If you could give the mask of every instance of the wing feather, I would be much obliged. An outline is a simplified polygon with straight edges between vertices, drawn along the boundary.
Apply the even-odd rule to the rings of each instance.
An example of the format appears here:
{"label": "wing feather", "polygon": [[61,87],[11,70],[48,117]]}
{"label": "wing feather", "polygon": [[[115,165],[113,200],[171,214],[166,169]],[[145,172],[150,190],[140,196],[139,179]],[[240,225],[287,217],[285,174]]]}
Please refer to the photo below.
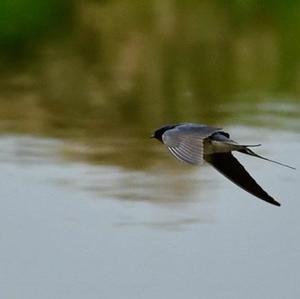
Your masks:
{"label": "wing feather", "polygon": [[189,138],[185,137],[187,138],[181,138],[181,140],[177,146],[168,146],[169,151],[178,159],[187,163],[197,165],[202,163],[203,161],[203,143],[202,139],[198,138]]}
{"label": "wing feather", "polygon": [[189,124],[188,123],[179,125],[172,129],[166,130],[162,136],[162,142],[166,145],[173,156],[180,160],[193,165],[198,165],[203,163],[203,140],[212,134],[220,130],[220,129],[203,125]]}
{"label": "wing feather", "polygon": [[239,162],[231,153],[217,153],[205,156],[205,160],[218,170],[221,173],[230,180],[241,188],[253,195],[273,205],[280,206],[280,203],[275,200],[265,191],[258,184],[250,175],[246,170]]}

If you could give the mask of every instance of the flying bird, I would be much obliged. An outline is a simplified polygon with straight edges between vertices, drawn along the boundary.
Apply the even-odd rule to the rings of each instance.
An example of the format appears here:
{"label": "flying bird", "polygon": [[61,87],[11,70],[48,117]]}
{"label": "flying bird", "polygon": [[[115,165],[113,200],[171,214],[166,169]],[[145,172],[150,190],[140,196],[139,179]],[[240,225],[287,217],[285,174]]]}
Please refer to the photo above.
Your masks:
{"label": "flying bird", "polygon": [[229,134],[220,128],[213,127],[201,124],[189,123],[180,123],[162,126],[156,130],[151,137],[157,139],[161,142],[166,145],[171,154],[181,161],[195,165],[201,165],[205,161],[212,165],[218,171],[241,188],[253,195],[273,205],[280,206],[280,203],[278,202],[259,186],[258,184],[234,156],[231,152],[236,151],[281,165],[292,169],[296,169],[290,166],[261,156],[252,151],[250,148],[260,146],[260,144],[252,145],[239,144],[230,138]]}

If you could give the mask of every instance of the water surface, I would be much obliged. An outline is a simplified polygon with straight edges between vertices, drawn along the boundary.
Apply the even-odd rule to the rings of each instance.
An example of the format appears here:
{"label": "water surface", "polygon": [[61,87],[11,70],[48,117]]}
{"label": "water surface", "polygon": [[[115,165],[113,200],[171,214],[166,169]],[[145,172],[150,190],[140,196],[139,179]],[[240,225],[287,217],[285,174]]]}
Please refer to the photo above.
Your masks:
{"label": "water surface", "polygon": [[[300,265],[299,246],[299,207],[297,185],[299,178],[298,172],[249,157],[238,156],[260,183],[283,204],[277,208],[251,196],[233,185],[208,166],[198,167],[189,167],[178,162],[152,140],[132,134],[130,139],[120,141],[118,136],[102,140],[103,144],[95,158],[95,149],[90,143],[69,141],[59,139],[8,134],[2,136],[0,141],[1,185],[0,217],[1,235],[1,296],[8,298],[181,298],[240,298],[293,297],[299,294],[298,274]],[[257,128],[249,126],[228,126],[237,141],[264,142],[258,152],[300,168],[299,151],[299,134],[281,129]],[[137,149],[129,154],[134,144],[143,149],[141,158]],[[144,159],[148,160],[144,163],[136,163]]]}
{"label": "water surface", "polygon": [[[300,116],[299,3],[290,1],[283,4],[215,0],[195,1],[111,1],[26,1],[2,1],[0,7],[0,298],[33,299],[103,299],[262,298],[298,298],[300,294],[299,280],[300,258],[300,204],[298,190],[300,162]],[[257,152],[270,158],[296,166],[296,171],[240,154],[238,158],[261,185],[283,205],[279,208],[268,204],[241,190],[208,166],[194,167],[180,163],[170,156],[162,145],[149,137],[154,129],[164,124],[184,121],[204,123],[224,128],[236,141],[247,144],[263,143]]]}

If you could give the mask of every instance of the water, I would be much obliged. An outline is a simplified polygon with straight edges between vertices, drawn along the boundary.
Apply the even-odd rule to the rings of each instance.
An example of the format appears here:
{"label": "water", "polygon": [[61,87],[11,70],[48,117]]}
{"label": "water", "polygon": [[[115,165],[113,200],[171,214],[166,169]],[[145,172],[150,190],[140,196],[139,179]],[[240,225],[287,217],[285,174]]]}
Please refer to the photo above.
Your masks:
{"label": "water", "polygon": [[[57,139],[17,135],[5,135],[0,139],[1,187],[0,215],[1,269],[1,297],[10,298],[222,298],[273,298],[294,297],[299,294],[298,273],[300,264],[299,241],[299,207],[297,187],[299,179],[298,171],[294,171],[248,157],[239,157],[262,185],[283,204],[281,208],[274,207],[256,199],[233,185],[208,166],[195,168],[183,165],[170,157],[163,149],[147,138],[138,138],[138,142],[154,153],[147,165],[141,167],[117,164],[104,165],[75,159],[76,155],[64,156],[73,148],[80,148],[84,157],[84,145]],[[230,130],[237,140],[255,142],[263,141],[264,146],[258,152],[283,161],[300,168],[300,161],[297,154],[300,150],[299,135],[282,130],[260,129],[249,127],[231,127]],[[112,139],[106,146],[126,160],[124,153],[131,144],[125,141],[123,147],[113,146],[119,142]]]}
{"label": "water", "polygon": [[[295,37],[299,31],[298,4],[288,3],[283,6],[273,3],[264,9],[251,0],[245,4],[217,1],[186,1],[182,4],[172,1],[74,1],[72,8],[68,1],[54,1],[45,5],[38,5],[32,0],[22,16],[23,9],[11,9],[20,2],[6,3],[0,11],[0,192],[0,298],[116,299],[249,298],[296,298],[300,296],[299,277],[300,259],[299,180],[300,158],[299,43]],[[154,129],[164,124],[184,121],[197,122],[224,127],[237,142],[249,144],[263,143],[257,153],[296,167],[296,171],[240,154],[235,154],[263,188],[283,205],[279,208],[257,199],[235,186],[209,166],[194,167],[180,163],[170,156],[162,145],[149,137]],[[39,12],[28,20],[29,11]],[[5,24],[14,24],[9,31]]]}

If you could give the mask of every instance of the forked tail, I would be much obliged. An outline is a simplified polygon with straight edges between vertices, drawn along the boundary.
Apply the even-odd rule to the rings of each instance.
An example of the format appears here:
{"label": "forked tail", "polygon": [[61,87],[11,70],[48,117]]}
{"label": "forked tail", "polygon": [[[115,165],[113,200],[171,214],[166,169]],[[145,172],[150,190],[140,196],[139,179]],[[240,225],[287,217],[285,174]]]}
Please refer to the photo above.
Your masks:
{"label": "forked tail", "polygon": [[[286,164],[276,161],[266,158],[257,154],[248,148],[249,146],[250,145],[246,145],[242,147],[244,148],[238,150],[239,152],[252,156],[277,164],[291,169],[296,170],[296,168]],[[256,146],[260,146],[258,145],[252,145],[252,147]]]}

